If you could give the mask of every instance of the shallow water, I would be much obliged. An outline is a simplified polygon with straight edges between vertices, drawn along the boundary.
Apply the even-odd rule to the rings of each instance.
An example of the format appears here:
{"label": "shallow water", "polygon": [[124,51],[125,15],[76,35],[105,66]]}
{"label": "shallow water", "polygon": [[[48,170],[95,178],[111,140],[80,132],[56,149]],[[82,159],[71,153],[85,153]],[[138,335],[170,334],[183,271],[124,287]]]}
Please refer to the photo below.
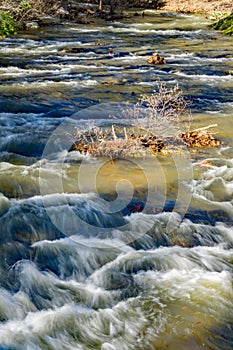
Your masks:
{"label": "shallow water", "polygon": [[[159,350],[233,349],[233,291],[232,287],[233,239],[232,221],[233,217],[233,169],[232,150],[233,76],[228,72],[233,70],[232,38],[212,30],[203,16],[179,15],[148,11],[145,18],[137,17],[119,22],[78,25],[68,23],[25,33],[0,41],[0,126],[0,251],[0,348],[13,350],[90,349],[111,350],[116,349]],[[114,123],[121,123],[122,108],[126,102],[136,103],[142,93],[152,93],[160,79],[170,87],[177,83],[192,102],[192,128],[218,123],[217,136],[223,143],[219,149],[183,150],[180,154],[172,153],[165,156],[119,159],[112,162],[108,159],[94,159],[69,150],[75,137],[76,128],[86,128],[90,125],[111,125],[115,116]],[[164,66],[150,66],[146,59],[157,51],[168,61]],[[181,130],[188,120],[187,114],[180,123]],[[67,52],[67,48],[75,48],[76,52]],[[108,55],[110,47],[115,55]]]}

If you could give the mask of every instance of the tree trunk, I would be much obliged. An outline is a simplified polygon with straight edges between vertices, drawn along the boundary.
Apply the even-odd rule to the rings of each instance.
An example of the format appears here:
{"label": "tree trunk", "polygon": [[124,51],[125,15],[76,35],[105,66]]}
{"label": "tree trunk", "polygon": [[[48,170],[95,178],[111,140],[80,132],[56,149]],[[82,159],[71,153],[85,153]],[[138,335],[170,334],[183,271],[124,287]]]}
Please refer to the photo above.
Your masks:
{"label": "tree trunk", "polygon": [[103,0],[99,0],[99,10],[102,11],[103,11]]}

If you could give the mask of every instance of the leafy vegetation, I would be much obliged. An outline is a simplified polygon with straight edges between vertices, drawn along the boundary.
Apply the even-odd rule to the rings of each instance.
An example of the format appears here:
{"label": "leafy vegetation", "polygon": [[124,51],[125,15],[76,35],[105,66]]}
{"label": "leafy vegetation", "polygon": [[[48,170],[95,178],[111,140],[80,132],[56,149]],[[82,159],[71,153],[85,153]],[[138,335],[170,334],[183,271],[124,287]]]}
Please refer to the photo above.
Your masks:
{"label": "leafy vegetation", "polygon": [[23,25],[24,21],[37,20],[41,16],[49,14],[55,14],[58,8],[62,6],[62,0],[59,1],[57,0],[5,0],[0,0],[0,10],[8,14],[18,23]]}
{"label": "leafy vegetation", "polygon": [[28,10],[31,8],[31,4],[27,1],[24,0],[20,2],[22,3],[20,4],[23,9]]}
{"label": "leafy vegetation", "polygon": [[233,34],[233,11],[231,14],[226,16],[223,18],[222,18],[215,23],[213,24],[213,28],[217,30],[221,30],[222,31],[226,34]]}
{"label": "leafy vegetation", "polygon": [[16,25],[14,20],[7,12],[1,11],[0,12],[0,36],[10,35],[12,34],[16,34],[17,32],[17,30]]}

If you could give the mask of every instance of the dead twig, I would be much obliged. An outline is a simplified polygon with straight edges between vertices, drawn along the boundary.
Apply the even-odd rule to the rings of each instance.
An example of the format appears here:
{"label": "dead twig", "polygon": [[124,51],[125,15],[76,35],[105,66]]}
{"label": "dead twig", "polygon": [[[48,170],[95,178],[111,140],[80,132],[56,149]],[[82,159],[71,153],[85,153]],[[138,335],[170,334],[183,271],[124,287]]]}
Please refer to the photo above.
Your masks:
{"label": "dead twig", "polygon": [[210,125],[203,127],[192,130],[192,132],[197,132],[206,130],[211,128],[219,126],[217,124],[213,124],[211,125]]}

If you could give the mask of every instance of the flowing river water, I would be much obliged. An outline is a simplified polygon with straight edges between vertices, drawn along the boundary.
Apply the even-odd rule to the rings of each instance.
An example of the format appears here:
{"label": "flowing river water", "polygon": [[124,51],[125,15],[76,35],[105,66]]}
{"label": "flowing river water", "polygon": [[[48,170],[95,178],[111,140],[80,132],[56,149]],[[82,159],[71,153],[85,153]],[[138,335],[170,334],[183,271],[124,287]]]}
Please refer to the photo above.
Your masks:
{"label": "flowing river water", "polygon": [[[205,349],[228,350],[233,349],[233,228],[233,160],[232,156],[233,70],[232,38],[211,30],[208,19],[195,15],[177,15],[147,10],[145,18],[135,17],[117,22],[102,22],[86,25],[65,23],[27,32],[0,41],[0,133],[0,350],[75,350],[88,349],[111,350],[117,349],[148,350],[152,349],[187,350]],[[122,102],[136,103],[142,93],[150,93],[157,88],[158,81],[164,81],[168,87],[178,84],[192,103],[192,128],[218,123],[216,136],[223,142],[220,148],[212,149],[185,150],[176,154],[117,160],[95,159],[69,151],[77,128],[113,123],[109,115],[116,115],[114,122],[119,122]],[[166,58],[166,65],[154,66],[148,64],[146,59],[156,51]],[[141,213],[134,213],[136,207],[144,205]],[[111,48],[115,55],[108,54]]]}

